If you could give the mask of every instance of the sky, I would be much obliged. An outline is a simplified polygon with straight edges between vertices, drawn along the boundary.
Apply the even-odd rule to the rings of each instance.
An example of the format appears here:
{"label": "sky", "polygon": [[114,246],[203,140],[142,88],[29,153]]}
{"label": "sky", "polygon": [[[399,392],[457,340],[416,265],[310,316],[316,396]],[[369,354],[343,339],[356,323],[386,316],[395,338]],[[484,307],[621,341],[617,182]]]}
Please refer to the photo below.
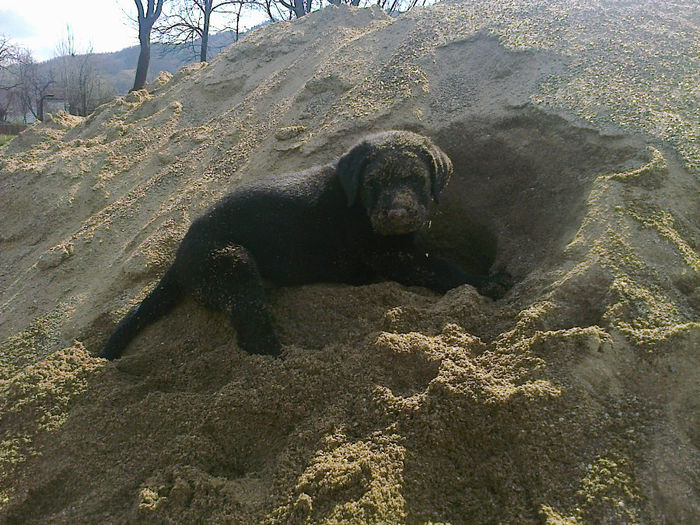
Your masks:
{"label": "sky", "polygon": [[77,50],[84,53],[91,45],[93,52],[103,52],[116,51],[129,46],[138,45],[138,35],[135,22],[129,21],[129,16],[135,16],[136,10],[134,0],[23,0],[0,0],[0,33],[9,39],[14,43],[30,50],[38,61],[49,59],[55,56],[57,44],[66,38],[68,25],[74,37]]}

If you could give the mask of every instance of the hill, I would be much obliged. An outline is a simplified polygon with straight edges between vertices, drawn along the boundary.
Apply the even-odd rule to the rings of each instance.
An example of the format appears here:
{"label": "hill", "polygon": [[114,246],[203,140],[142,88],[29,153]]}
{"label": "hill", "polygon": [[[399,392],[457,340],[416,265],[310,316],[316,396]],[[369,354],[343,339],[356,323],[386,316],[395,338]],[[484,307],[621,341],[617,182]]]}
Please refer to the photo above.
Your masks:
{"label": "hill", "polygon": [[[132,46],[116,52],[106,53],[96,53],[92,55],[95,67],[102,78],[114,87],[117,94],[126,94],[133,86],[136,67],[140,50],[139,46]],[[192,45],[168,46],[156,43],[152,44],[151,59],[149,70],[149,80],[153,80],[162,70],[175,74],[183,66],[198,61],[199,38]],[[209,52],[210,60],[235,41],[235,32],[228,31],[210,35]],[[43,63],[45,67],[51,67],[57,59],[53,59]]]}
{"label": "hill", "polygon": [[[700,147],[698,143],[698,14],[696,1],[470,0],[443,3],[393,19],[378,9],[326,8],[293,22],[267,25],[221,53],[207,65],[191,65],[103,106],[86,119],[60,114],[23,132],[0,150],[0,523],[569,523],[696,523],[700,521],[698,400],[700,332]],[[421,240],[427,248],[467,267],[506,268],[515,285],[496,302],[465,285],[442,295],[388,281],[360,287],[328,283],[268,290],[276,328],[286,352],[281,359],[244,354],[225,318],[187,300],[136,338],[122,358],[112,363],[96,357],[117,321],[156,284],[193,219],[226,192],[245,182],[334,160],[364,134],[395,127],[428,134],[451,157],[456,170]]]}

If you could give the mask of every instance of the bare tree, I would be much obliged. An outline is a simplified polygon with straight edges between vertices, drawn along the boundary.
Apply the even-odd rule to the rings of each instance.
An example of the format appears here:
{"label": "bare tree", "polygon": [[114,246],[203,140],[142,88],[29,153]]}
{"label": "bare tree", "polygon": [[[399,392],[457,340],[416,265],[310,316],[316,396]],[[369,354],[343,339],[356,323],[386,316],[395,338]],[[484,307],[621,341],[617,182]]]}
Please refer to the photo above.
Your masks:
{"label": "bare tree", "polygon": [[200,38],[199,61],[207,62],[209,42],[209,36],[212,30],[221,30],[229,27],[228,25],[215,28],[211,18],[216,14],[236,19],[235,28],[237,39],[239,33],[241,12],[244,6],[251,2],[247,0],[175,0],[168,4],[172,7],[165,12],[159,23],[153,27],[160,43],[176,46],[186,44],[194,45],[196,40]]}
{"label": "bare tree", "polygon": [[241,18],[243,10],[246,5],[251,5],[251,2],[247,2],[246,0],[240,0],[236,3],[238,4],[236,10],[234,14],[235,22],[232,28],[235,33],[235,41],[237,42],[239,39],[241,27],[240,22],[241,24]]}
{"label": "bare tree", "polygon": [[74,37],[68,26],[65,39],[60,42],[56,48],[56,63],[58,67],[58,77],[57,90],[64,100],[64,107],[69,113],[82,116],[88,115],[100,104],[112,97],[114,90],[99,75],[94,63],[94,56],[90,45],[83,51],[78,50]]}
{"label": "bare tree", "polygon": [[145,10],[141,0],[134,0],[137,8],[139,33],[140,51],[135,78],[134,85],[132,91],[142,89],[145,84],[150,63],[151,41],[151,31],[156,21],[161,15],[165,0],[147,0],[147,4]]}
{"label": "bare tree", "polygon": [[[399,14],[407,11],[418,5],[426,5],[434,0],[170,0],[169,7],[165,9],[162,18],[152,27],[159,43],[177,46],[187,44],[194,46],[196,41],[200,38],[199,59],[203,62],[207,60],[208,54],[209,35],[213,31],[227,29],[235,31],[237,41],[240,34],[242,16],[245,9],[254,9],[263,10],[272,21],[292,20],[303,16],[328,4],[338,5],[343,4],[362,7],[376,4],[391,14]],[[215,14],[221,15],[222,19],[229,20],[229,24],[213,26],[212,19]]]}
{"label": "bare tree", "polygon": [[345,4],[358,7],[366,7],[372,5],[377,5],[392,15],[397,15],[406,12],[419,5],[423,6],[433,3],[434,0],[240,0],[252,4],[265,11],[271,21],[290,20],[301,17],[313,11],[322,8],[325,1],[328,4],[338,5]]}
{"label": "bare tree", "polygon": [[279,4],[277,0],[249,0],[247,3],[258,9],[263,11],[267,14],[270,21],[278,21],[290,19],[289,13]]}
{"label": "bare tree", "polygon": [[0,70],[5,70],[10,63],[13,62],[16,56],[16,49],[9,39],[4,35],[0,35]]}
{"label": "bare tree", "polygon": [[296,18],[300,18],[311,11],[313,7],[313,0],[291,0],[287,1],[283,0],[278,0],[284,7],[291,11],[293,11]]}
{"label": "bare tree", "polygon": [[16,50],[8,38],[0,34],[0,122],[5,122],[8,117],[9,111],[13,98],[13,89],[15,86],[15,82],[7,68],[16,60]]}
{"label": "bare tree", "polygon": [[[271,21],[290,20],[294,18],[300,18],[313,10],[321,7],[322,0],[319,0],[315,6],[313,0],[262,0],[260,3],[265,9]],[[337,4],[341,3],[341,0],[335,0],[329,3]]]}
{"label": "bare tree", "polygon": [[53,96],[52,87],[55,83],[53,70],[41,70],[30,52],[25,50],[20,50],[17,54],[15,68],[13,72],[17,79],[17,83],[14,89],[15,97],[19,111],[24,117],[24,121],[27,122],[27,115],[31,114],[36,120],[44,120],[44,107],[45,101]]}
{"label": "bare tree", "polygon": [[[406,12],[410,10],[418,5],[425,6],[427,2],[426,0],[378,0],[377,5],[390,14],[398,14]],[[352,5],[358,5],[357,3]]]}

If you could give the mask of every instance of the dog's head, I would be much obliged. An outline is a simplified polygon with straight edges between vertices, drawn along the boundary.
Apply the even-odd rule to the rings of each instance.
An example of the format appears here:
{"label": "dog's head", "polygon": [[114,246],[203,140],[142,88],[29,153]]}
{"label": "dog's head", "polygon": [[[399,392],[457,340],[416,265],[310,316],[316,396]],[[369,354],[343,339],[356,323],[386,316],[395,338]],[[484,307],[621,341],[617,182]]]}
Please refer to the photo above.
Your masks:
{"label": "dog's head", "polygon": [[428,207],[431,197],[438,203],[440,193],[452,172],[452,162],[429,138],[407,131],[388,131],[366,137],[339,159],[337,167],[337,174],[348,200],[348,206],[353,206],[359,202],[365,210],[376,233],[383,235],[398,235],[417,231],[428,220]]}

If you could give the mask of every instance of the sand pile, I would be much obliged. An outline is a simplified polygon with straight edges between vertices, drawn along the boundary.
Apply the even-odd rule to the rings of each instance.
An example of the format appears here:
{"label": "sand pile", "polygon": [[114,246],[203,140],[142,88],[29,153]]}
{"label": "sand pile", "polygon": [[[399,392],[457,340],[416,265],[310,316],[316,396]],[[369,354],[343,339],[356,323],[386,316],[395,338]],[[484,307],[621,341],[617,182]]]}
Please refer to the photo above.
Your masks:
{"label": "sand pile", "polygon": [[[108,103],[86,119],[59,114],[0,148],[0,522],[15,523],[691,523],[700,520],[697,356],[700,343],[700,196],[698,133],[698,11],[695,2],[496,1],[448,2],[392,20],[377,9],[328,8],[293,23],[265,26],[208,63],[161,77],[146,89]],[[157,282],[193,217],[240,182],[330,161],[365,133],[391,128],[409,129],[429,135],[451,156],[457,170],[422,242],[469,269],[506,268],[515,285],[497,302],[464,285],[442,296],[390,282],[358,287],[323,284],[270,291],[275,321],[287,354],[283,360],[243,354],[224,318],[187,301],[136,339],[122,359],[112,363],[94,357],[119,318]]]}

